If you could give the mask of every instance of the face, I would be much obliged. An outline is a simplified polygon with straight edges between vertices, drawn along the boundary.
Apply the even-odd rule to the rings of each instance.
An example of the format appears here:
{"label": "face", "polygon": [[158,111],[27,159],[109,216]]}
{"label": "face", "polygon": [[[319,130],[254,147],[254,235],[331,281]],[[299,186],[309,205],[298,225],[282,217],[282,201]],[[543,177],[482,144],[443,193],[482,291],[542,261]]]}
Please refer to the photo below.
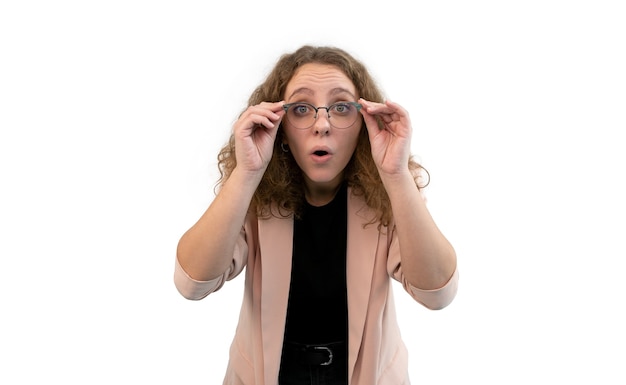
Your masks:
{"label": "face", "polygon": [[[351,158],[356,147],[361,124],[361,117],[359,113],[355,122],[346,128],[337,128],[332,126],[325,109],[319,109],[317,118],[312,126],[306,129],[295,128],[288,118],[283,119],[284,141],[288,145],[297,163],[304,173],[308,199],[315,199],[315,195],[322,197],[330,192],[334,193],[339,186],[343,179],[345,168]],[[339,102],[356,102],[359,96],[356,92],[354,84],[341,70],[333,66],[314,63],[310,63],[300,67],[287,85],[285,93],[285,103],[301,102],[308,103],[316,107],[327,107]]]}

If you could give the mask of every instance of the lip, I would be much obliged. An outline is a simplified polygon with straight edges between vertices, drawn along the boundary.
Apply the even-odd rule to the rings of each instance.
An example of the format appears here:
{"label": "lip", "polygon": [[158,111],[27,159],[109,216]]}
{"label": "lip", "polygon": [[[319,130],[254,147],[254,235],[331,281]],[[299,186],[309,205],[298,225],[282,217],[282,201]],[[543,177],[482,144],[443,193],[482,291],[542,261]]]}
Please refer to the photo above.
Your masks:
{"label": "lip", "polygon": [[[315,147],[311,150],[310,155],[311,159],[316,163],[324,163],[328,161],[332,158],[333,154],[330,148],[329,148],[325,146],[318,146],[316,147]],[[321,152],[325,153],[322,155],[319,153]]]}

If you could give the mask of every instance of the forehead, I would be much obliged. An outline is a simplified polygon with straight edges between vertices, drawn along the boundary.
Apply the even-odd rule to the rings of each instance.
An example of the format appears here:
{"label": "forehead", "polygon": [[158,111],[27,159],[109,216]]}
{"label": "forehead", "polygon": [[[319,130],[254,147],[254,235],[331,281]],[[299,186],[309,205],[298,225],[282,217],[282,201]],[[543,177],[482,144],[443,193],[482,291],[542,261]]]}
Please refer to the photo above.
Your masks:
{"label": "forehead", "polygon": [[309,63],[301,66],[295,73],[287,85],[285,92],[285,99],[288,100],[292,97],[300,94],[307,95],[316,95],[320,94],[324,95],[333,94],[349,94],[356,99],[356,92],[355,87],[351,80],[337,67],[330,65],[315,63]]}

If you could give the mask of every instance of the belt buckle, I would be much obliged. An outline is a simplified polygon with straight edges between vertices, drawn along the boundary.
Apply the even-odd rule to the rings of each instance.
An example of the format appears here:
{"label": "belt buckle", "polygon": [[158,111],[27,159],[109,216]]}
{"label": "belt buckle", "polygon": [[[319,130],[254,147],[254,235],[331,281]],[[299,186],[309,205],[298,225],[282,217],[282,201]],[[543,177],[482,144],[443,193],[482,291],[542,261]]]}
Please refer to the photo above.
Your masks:
{"label": "belt buckle", "polygon": [[312,347],[316,350],[323,350],[327,351],[329,356],[328,361],[320,364],[322,366],[326,366],[330,365],[333,361],[333,354],[331,349],[327,347],[323,346],[314,346],[316,347]]}

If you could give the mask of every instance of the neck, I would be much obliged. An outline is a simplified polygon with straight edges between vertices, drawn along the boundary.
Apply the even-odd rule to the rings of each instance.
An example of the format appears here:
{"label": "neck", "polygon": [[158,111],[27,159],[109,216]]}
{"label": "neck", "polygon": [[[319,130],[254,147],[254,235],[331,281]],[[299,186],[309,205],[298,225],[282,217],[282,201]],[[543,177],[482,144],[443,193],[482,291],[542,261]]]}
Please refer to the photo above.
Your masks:
{"label": "neck", "polygon": [[305,197],[308,203],[314,206],[322,206],[327,204],[333,200],[340,188],[344,180],[339,180],[339,181],[326,184],[311,184],[307,183],[305,186]]}

